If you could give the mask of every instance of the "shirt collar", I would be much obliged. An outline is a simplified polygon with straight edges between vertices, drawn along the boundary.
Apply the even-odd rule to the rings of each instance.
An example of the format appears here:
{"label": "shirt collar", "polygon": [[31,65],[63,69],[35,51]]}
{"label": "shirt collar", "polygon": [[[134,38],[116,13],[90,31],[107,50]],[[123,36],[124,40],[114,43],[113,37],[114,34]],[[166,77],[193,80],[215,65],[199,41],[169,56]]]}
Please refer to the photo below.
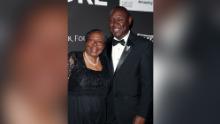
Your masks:
{"label": "shirt collar", "polygon": [[[128,32],[121,40],[123,39],[125,42],[126,43],[127,43],[130,33],[130,29]],[[118,41],[120,40],[115,37],[114,38],[114,39]]]}

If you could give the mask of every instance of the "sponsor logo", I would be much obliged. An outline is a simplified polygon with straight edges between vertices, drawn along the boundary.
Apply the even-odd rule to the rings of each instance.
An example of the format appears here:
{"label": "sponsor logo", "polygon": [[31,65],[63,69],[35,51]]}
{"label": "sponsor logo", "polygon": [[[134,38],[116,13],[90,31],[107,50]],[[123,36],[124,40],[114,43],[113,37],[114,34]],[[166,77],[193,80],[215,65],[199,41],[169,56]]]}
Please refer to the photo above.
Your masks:
{"label": "sponsor logo", "polygon": [[153,1],[142,0],[138,0],[139,5],[140,4],[144,4],[153,6]]}
{"label": "sponsor logo", "polygon": [[123,6],[127,8],[128,10],[133,11],[148,12],[153,12],[153,0],[120,0],[120,6]]}
{"label": "sponsor logo", "polygon": [[[92,0],[94,1],[90,0],[76,0],[78,4],[82,4],[87,3],[90,5],[103,6],[108,6],[108,2],[103,0]],[[72,2],[74,0],[68,0],[68,2]]]}
{"label": "sponsor logo", "polygon": [[141,36],[153,42],[153,35],[149,35],[145,34],[137,33],[138,36]]}

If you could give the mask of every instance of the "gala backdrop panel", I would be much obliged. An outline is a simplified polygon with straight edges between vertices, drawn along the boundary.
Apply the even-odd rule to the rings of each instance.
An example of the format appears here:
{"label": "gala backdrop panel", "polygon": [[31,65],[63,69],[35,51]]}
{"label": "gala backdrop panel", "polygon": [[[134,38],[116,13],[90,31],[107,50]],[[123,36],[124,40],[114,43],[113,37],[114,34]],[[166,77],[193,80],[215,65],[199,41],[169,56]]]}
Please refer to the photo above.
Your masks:
{"label": "gala backdrop panel", "polygon": [[97,28],[102,29],[105,33],[106,37],[110,36],[110,34],[108,28],[108,21],[109,11],[110,11],[112,7],[119,5],[126,7],[130,12],[134,19],[132,31],[147,38],[152,39],[153,37],[153,1],[151,0],[68,0],[68,4],[69,18],[68,23],[69,31],[68,40],[69,48],[69,52],[74,51],[82,51],[84,47],[85,35],[89,30]]}

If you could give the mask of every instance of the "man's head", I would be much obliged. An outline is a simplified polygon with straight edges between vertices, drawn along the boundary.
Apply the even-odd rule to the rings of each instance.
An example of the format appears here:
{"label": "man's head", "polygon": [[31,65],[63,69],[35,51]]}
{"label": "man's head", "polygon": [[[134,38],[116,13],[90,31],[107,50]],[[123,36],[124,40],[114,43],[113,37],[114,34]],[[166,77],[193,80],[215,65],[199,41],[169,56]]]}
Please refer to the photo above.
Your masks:
{"label": "man's head", "polygon": [[117,6],[111,10],[110,15],[109,22],[109,26],[110,30],[114,37],[118,38],[116,39],[121,39],[128,33],[129,29],[130,26],[132,22],[132,18],[129,13],[127,9],[123,7],[119,6]]}

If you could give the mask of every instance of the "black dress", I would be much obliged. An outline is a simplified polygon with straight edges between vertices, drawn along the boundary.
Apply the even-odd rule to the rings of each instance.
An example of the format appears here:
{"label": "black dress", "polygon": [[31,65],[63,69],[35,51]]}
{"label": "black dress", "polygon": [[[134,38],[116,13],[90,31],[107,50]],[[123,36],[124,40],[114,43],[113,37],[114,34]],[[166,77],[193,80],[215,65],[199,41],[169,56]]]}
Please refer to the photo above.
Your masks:
{"label": "black dress", "polygon": [[109,72],[108,71],[107,67],[107,63],[103,56],[102,58],[101,56],[101,60],[103,68],[102,71],[95,71],[87,68],[84,61],[82,53],[74,53],[71,55],[74,61],[69,79],[68,92],[68,97],[69,111],[68,115],[69,119],[69,124],[104,124],[106,119],[106,98],[109,86],[110,80]]}

